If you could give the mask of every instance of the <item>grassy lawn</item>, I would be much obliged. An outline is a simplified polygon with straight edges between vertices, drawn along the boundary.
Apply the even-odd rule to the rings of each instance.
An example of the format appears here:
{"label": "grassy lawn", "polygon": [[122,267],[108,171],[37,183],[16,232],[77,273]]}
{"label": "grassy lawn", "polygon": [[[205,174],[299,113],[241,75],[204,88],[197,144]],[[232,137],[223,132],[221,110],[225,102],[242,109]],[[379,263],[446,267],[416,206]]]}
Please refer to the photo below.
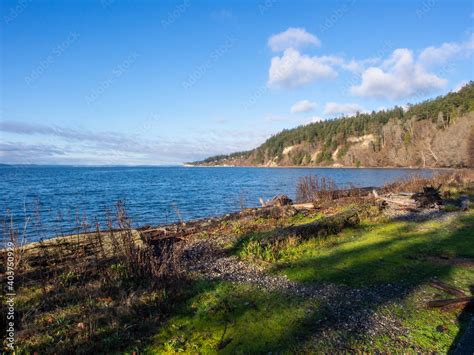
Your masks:
{"label": "grassy lawn", "polygon": [[[341,334],[340,330],[330,327],[325,334],[328,338],[347,338],[346,347],[374,351],[403,351],[408,344],[416,351],[430,351],[447,352],[460,332],[466,325],[471,314],[457,310],[443,311],[426,308],[427,301],[453,297],[429,286],[429,280],[438,279],[460,288],[469,294],[474,282],[474,210],[446,221],[410,222],[364,222],[359,227],[345,230],[338,235],[324,240],[313,239],[300,243],[289,243],[279,250],[262,250],[257,243],[272,232],[258,232],[246,236],[244,242],[239,244],[237,254],[250,261],[264,261],[272,272],[286,275],[289,279],[304,283],[323,282],[374,290],[381,284],[392,284],[405,291],[399,296],[388,295],[376,303],[367,306],[379,312],[395,318],[407,332],[402,336],[395,338],[380,336],[364,339],[352,338],[352,334]],[[330,346],[324,337],[311,337],[297,346],[299,350],[314,351],[329,350]],[[316,310],[313,316],[316,320],[324,310]],[[312,221],[305,216],[304,223]]]}
{"label": "grassy lawn", "polygon": [[[393,337],[387,335],[363,336],[346,332],[329,322],[322,333],[321,325],[331,317],[324,302],[301,297],[289,297],[275,292],[271,293],[252,286],[221,282],[200,282],[194,288],[193,295],[157,333],[147,351],[151,353],[173,353],[178,352],[223,353],[313,352],[334,350],[333,339],[344,339],[342,349],[373,351],[418,351],[447,352],[458,334],[466,325],[469,315],[458,310],[445,311],[426,309],[426,301],[451,297],[429,286],[427,281],[437,278],[463,289],[468,293],[474,282],[474,267],[458,264],[461,257],[474,260],[474,211],[444,222],[394,222],[364,223],[358,228],[347,230],[323,241],[315,239],[297,244],[288,244],[277,253],[266,254],[257,248],[252,251],[251,244],[272,232],[254,232],[244,236],[245,243],[239,243],[236,251],[242,258],[250,260],[264,259],[270,271],[287,275],[290,279],[304,283],[323,282],[369,289],[388,283],[400,286],[405,292],[398,295],[382,296],[379,302],[365,306],[379,314],[396,319],[398,326],[406,330],[401,336]],[[321,216],[295,216],[289,223],[309,223]]]}
{"label": "grassy lawn", "polygon": [[312,323],[316,320],[318,303],[314,301],[297,298],[291,299],[280,294],[267,292],[248,285],[239,285],[226,282],[209,283],[203,282],[195,286],[196,293],[153,339],[153,345],[146,350],[151,353],[166,353],[187,352],[212,353],[218,351],[225,353],[259,353],[287,349],[296,345],[299,338],[307,333]]}
{"label": "grassy lawn", "polygon": [[[18,352],[66,352],[72,350],[86,353],[100,350],[112,353],[116,351],[155,353],[295,353],[347,351],[384,352],[448,352],[464,329],[472,313],[460,310],[427,309],[428,301],[453,297],[429,285],[430,280],[437,279],[460,288],[470,295],[474,285],[474,211],[470,210],[442,221],[412,222],[403,221],[391,222],[373,219],[364,221],[356,228],[345,229],[337,235],[300,241],[291,239],[273,249],[261,250],[259,241],[272,235],[280,226],[303,224],[324,218],[320,213],[300,214],[282,221],[277,227],[274,220],[261,218],[240,223],[232,223],[217,232],[216,238],[230,231],[238,238],[228,248],[250,263],[257,262],[265,265],[270,274],[283,275],[303,285],[330,284],[343,291],[330,298],[295,296],[261,289],[249,284],[191,279],[172,292],[141,282],[127,273],[121,264],[111,264],[92,277],[81,279],[78,273],[66,270],[44,284],[26,285],[19,289],[15,305],[26,327],[18,334],[23,342]],[[395,326],[403,331],[387,332],[391,325],[369,334],[365,328],[348,330],[343,323],[354,317],[362,325],[373,320],[371,314],[393,321]],[[356,290],[366,296],[383,288],[377,297],[355,302],[344,290]]]}
{"label": "grassy lawn", "polygon": [[345,284],[353,286],[365,286],[381,283],[398,283],[413,285],[421,283],[433,277],[449,280],[465,287],[474,282],[474,272],[472,268],[464,271],[462,279],[452,280],[452,274],[459,269],[454,261],[459,257],[474,258],[474,212],[471,211],[447,223],[431,221],[425,222],[414,222],[366,223],[355,229],[349,229],[325,241],[313,239],[280,251],[273,268],[277,272],[286,274],[290,279],[302,282],[324,281]]}

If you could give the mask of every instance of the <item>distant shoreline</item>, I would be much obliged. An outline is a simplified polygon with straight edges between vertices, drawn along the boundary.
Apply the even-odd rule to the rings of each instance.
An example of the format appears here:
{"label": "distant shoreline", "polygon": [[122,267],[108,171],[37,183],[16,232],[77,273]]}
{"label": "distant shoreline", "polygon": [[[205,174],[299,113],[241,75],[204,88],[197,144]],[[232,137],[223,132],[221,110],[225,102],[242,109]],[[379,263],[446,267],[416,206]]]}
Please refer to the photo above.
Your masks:
{"label": "distant shoreline", "polygon": [[474,168],[461,168],[439,167],[400,167],[392,166],[380,167],[362,166],[358,167],[350,166],[340,166],[336,167],[332,166],[266,166],[244,165],[240,166],[234,165],[199,165],[183,164],[183,167],[193,167],[216,168],[261,168],[282,169],[286,168],[305,169],[396,169],[419,170],[454,170],[458,171],[467,170],[473,170]]}

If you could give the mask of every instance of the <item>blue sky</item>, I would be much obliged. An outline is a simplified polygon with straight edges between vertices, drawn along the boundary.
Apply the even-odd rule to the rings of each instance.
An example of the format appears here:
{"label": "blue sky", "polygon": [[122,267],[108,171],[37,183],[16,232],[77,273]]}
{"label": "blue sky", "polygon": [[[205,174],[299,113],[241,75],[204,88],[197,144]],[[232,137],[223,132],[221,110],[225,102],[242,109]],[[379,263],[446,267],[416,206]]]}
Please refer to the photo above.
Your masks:
{"label": "blue sky", "polygon": [[455,90],[463,83],[473,79],[473,32],[474,10],[471,1],[450,0],[394,1],[294,1],[272,0],[240,1],[123,1],[119,0],[57,1],[6,0],[1,2],[1,42],[0,163],[86,164],[172,164],[204,158],[210,155],[254,148],[271,135],[285,128],[360,111],[368,111],[416,102]]}

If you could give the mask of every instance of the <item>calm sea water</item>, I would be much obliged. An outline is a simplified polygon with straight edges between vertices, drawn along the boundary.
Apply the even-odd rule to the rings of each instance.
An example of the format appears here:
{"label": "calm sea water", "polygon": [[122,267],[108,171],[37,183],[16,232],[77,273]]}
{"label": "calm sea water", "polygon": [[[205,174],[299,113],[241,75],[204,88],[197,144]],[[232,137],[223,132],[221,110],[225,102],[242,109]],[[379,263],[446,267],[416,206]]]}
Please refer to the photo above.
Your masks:
{"label": "calm sea water", "polygon": [[380,186],[399,177],[414,174],[431,175],[434,171],[426,170],[388,169],[376,169],[272,168],[212,168],[178,167],[28,167],[9,166],[0,168],[0,188],[2,192],[0,207],[2,221],[12,215],[14,222],[21,226],[26,218],[30,217],[28,227],[30,241],[49,237],[57,232],[72,233],[78,221],[83,221],[85,217],[88,223],[95,225],[96,219],[104,227],[105,211],[114,209],[114,204],[119,200],[124,201],[134,226],[149,224],[153,225],[173,222],[178,219],[175,210],[175,205],[185,220],[195,219],[224,214],[239,210],[241,198],[245,200],[246,207],[258,206],[258,197],[268,199],[278,194],[286,194],[294,198],[298,178],[309,175],[317,175],[332,178],[341,188],[351,183],[357,186]]}

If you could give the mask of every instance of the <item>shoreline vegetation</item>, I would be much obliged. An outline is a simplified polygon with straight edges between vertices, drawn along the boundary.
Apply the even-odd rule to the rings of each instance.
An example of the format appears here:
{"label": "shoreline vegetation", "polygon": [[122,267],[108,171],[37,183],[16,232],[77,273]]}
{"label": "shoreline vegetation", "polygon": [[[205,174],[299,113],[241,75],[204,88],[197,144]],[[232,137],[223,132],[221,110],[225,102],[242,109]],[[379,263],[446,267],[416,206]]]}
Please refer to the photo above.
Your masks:
{"label": "shoreline vegetation", "polygon": [[[56,238],[26,245],[22,244],[22,226],[4,220],[3,243],[12,242],[15,259],[15,340],[17,352],[125,352],[158,353],[194,352],[216,353],[361,351],[366,352],[443,352],[467,349],[463,336],[472,325],[474,284],[474,211],[470,205],[474,199],[474,175],[472,171],[441,172],[430,178],[418,177],[405,178],[372,191],[360,188],[338,190],[333,181],[315,176],[300,179],[297,188],[297,201],[290,203],[285,197],[265,202],[262,208],[243,208],[239,212],[201,220],[134,229],[123,204],[117,204],[115,213],[110,215],[109,230],[84,228],[84,233]],[[417,193],[426,199],[413,201],[411,193]],[[2,265],[1,275],[7,272]]]}

